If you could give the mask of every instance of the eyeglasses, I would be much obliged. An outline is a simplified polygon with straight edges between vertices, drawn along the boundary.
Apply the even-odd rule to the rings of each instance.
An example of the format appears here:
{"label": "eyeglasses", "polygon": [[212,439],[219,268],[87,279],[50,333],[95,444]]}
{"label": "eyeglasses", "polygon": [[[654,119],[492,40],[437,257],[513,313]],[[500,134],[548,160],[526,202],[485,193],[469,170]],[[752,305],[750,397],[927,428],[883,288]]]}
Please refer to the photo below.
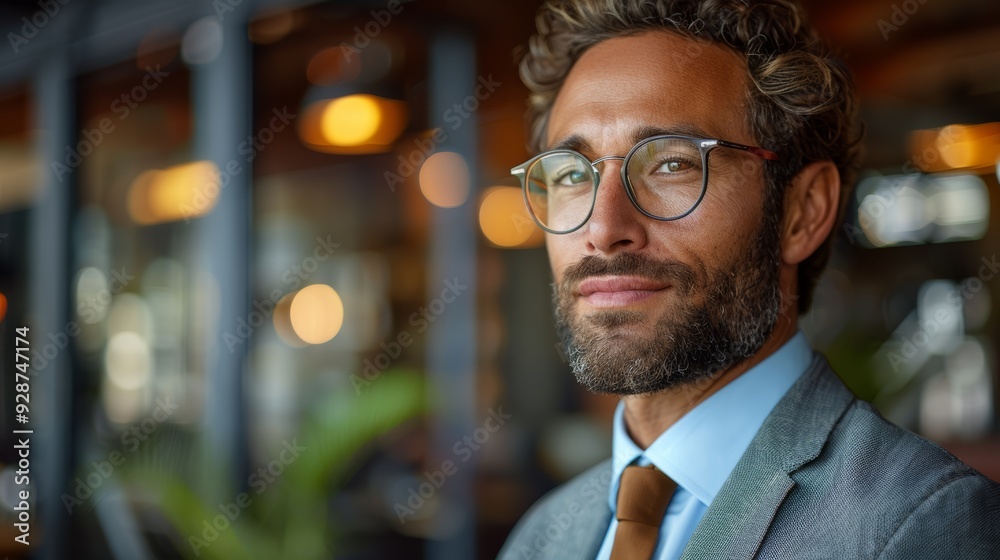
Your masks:
{"label": "eyeglasses", "polygon": [[771,161],[780,159],[777,153],[764,149],[722,140],[669,135],[659,135],[640,141],[624,156],[604,156],[592,161],[576,151],[564,149],[545,152],[511,169],[511,173],[519,178],[527,207],[535,222],[545,231],[556,234],[570,233],[582,227],[592,215],[600,182],[599,164],[609,160],[623,160],[621,171],[622,183],[633,205],[645,216],[660,221],[678,220],[693,212],[704,197],[708,185],[709,154],[718,147],[738,149]]}

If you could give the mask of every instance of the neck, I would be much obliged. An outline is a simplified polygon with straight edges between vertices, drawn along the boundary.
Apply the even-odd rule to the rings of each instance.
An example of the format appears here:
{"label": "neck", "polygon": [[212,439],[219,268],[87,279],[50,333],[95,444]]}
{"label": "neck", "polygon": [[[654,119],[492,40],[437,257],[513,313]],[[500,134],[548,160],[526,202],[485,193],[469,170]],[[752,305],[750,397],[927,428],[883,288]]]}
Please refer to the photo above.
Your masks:
{"label": "neck", "polygon": [[781,315],[769,337],[758,351],[751,357],[711,376],[710,378],[693,383],[685,384],[670,390],[657,393],[625,396],[624,422],[629,435],[640,448],[645,449],[660,435],[696,406],[772,354],[793,337],[797,329],[797,318]]}

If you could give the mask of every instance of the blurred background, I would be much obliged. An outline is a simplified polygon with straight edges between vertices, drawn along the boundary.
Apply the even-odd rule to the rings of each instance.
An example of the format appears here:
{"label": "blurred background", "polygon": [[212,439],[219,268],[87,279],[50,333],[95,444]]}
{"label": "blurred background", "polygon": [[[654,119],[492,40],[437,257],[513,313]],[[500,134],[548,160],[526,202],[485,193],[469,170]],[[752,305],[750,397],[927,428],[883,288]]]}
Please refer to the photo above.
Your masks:
{"label": "blurred background", "polygon": [[[551,320],[549,271],[540,233],[527,217],[509,168],[529,158],[523,117],[527,92],[516,76],[515,49],[531,35],[537,2],[211,0],[30,0],[0,4],[0,374],[0,554],[12,558],[493,558],[518,517],[545,491],[610,455],[611,400],[579,389],[560,354]],[[849,385],[900,425],[933,439],[995,480],[1000,480],[997,398],[1000,286],[997,194],[1000,153],[1000,4],[986,0],[809,1],[810,16],[855,72],[868,134],[862,178],[804,329]],[[15,430],[30,429],[30,485],[19,480]],[[15,414],[16,377],[26,363],[31,386],[25,424]],[[30,547],[17,542],[22,490],[29,491]],[[16,357],[20,327],[29,327],[28,363]]]}

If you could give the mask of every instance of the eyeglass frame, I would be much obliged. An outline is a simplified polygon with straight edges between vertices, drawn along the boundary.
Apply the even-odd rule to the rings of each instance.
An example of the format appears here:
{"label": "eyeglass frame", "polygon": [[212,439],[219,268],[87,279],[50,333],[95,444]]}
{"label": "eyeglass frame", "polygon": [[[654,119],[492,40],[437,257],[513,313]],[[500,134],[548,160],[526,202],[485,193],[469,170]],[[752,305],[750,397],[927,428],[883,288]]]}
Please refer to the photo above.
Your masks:
{"label": "eyeglass frame", "polygon": [[[583,227],[590,219],[596,206],[597,191],[601,184],[601,175],[596,164],[611,160],[623,160],[620,172],[623,186],[634,207],[644,215],[652,219],[665,222],[681,219],[692,213],[699,206],[707,191],[708,175],[708,154],[719,146],[736,149],[756,155],[766,161],[777,161],[781,159],[778,153],[763,148],[745,145],[721,139],[702,138],[671,134],[651,136],[637,142],[625,156],[604,156],[591,160],[578,151],[570,149],[559,149],[543,152],[512,168],[511,173],[519,178],[525,205],[534,222],[546,232],[558,235],[573,233]],[[682,214],[671,217],[662,217],[651,214],[641,207],[636,198],[635,192],[627,173],[627,168],[632,156],[643,146],[651,142],[666,139],[674,139],[688,141],[697,146],[700,152],[703,172],[701,191],[698,198],[690,208]],[[568,154],[578,156],[589,163],[594,174],[595,182],[590,210],[580,224],[570,230],[562,231],[553,230],[542,224],[533,210],[528,198],[527,177],[528,169],[543,158],[554,154]]]}

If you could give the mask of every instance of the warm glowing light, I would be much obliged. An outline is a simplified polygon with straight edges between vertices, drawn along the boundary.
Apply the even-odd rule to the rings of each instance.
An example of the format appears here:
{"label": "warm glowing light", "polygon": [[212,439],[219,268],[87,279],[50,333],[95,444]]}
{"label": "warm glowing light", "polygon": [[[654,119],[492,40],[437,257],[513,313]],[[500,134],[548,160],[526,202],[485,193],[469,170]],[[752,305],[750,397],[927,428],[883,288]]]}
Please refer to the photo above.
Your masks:
{"label": "warm glowing light", "polygon": [[406,123],[406,104],[401,101],[386,99],[366,94],[356,94],[330,100],[322,100],[307,107],[299,121],[299,134],[304,143],[314,150],[331,153],[357,154],[386,152],[404,130]]}
{"label": "warm glowing light", "polygon": [[119,388],[127,391],[137,389],[144,386],[149,380],[151,376],[152,361],[148,343],[143,337],[133,331],[125,331],[114,334],[109,340],[105,353],[105,367],[109,381]]}
{"label": "warm glowing light", "polygon": [[941,159],[947,168],[956,169],[985,167],[993,165],[1000,156],[1000,123],[989,123],[977,125],[952,125],[944,127],[938,132],[934,142],[934,146],[940,154]]}
{"label": "warm glowing light", "polygon": [[502,186],[488,189],[483,197],[479,214],[480,228],[487,239],[495,245],[502,247],[522,247],[539,245],[544,238],[543,232],[534,222],[526,210],[520,188]]}
{"label": "warm glowing light", "polygon": [[272,319],[276,332],[281,340],[290,346],[297,348],[307,345],[296,333],[292,324],[291,313],[291,305],[296,293],[287,294],[280,299],[275,306]]}
{"label": "warm glowing light", "polygon": [[144,225],[174,221],[202,216],[210,212],[216,203],[222,187],[218,168],[210,161],[198,161],[168,168],[164,170],[153,170],[142,173],[134,180],[129,188],[128,203],[129,213],[134,221]]}
{"label": "warm glowing light", "polygon": [[5,318],[8,306],[7,299],[3,293],[0,293],[0,322]]}
{"label": "warm glowing light", "polygon": [[438,207],[448,208],[462,205],[468,198],[470,191],[470,174],[468,166],[462,156],[453,152],[440,152],[430,155],[421,167],[419,174],[419,184],[421,192],[428,201]]}
{"label": "warm glowing light", "polygon": [[944,162],[953,168],[960,168],[967,167],[971,164],[975,157],[976,146],[968,127],[957,125],[953,125],[942,128],[935,142]]}
{"label": "warm glowing light", "polygon": [[310,344],[321,344],[327,342],[337,335],[342,326],[344,318],[344,310],[341,298],[332,287],[321,284],[313,284],[302,289],[293,298],[290,308],[290,320],[295,334],[303,341]]}
{"label": "warm glowing light", "polygon": [[355,146],[367,143],[373,138],[381,123],[382,119],[381,108],[373,96],[363,95],[353,95],[332,100],[323,111],[322,122],[322,130],[324,136],[331,145]]}
{"label": "warm glowing light", "polygon": [[0,142],[0,213],[5,213],[11,210],[28,207],[33,203],[42,182],[42,172],[44,168],[34,151],[29,145],[13,142]]}

